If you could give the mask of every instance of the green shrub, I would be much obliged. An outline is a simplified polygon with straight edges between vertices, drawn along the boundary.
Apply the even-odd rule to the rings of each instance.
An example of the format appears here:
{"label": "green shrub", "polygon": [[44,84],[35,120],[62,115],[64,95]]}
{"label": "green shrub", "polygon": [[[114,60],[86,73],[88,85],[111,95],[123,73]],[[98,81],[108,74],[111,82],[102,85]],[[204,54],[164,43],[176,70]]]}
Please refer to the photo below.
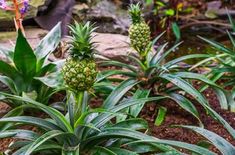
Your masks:
{"label": "green shrub", "polygon": [[[200,125],[203,126],[201,122],[199,113],[194,105],[191,101],[192,99],[188,97],[189,95],[195,99],[199,103],[204,107],[208,114],[223,124],[224,124],[228,131],[235,137],[235,132],[233,128],[218,114],[211,108],[207,100],[201,92],[203,92],[199,89],[196,89],[193,85],[193,81],[199,81],[204,84],[208,85],[216,91],[218,97],[222,102],[222,99],[226,97],[223,89],[205,76],[197,73],[189,72],[187,64],[183,63],[184,59],[185,60],[196,58],[207,58],[211,56],[207,54],[195,54],[183,56],[169,61],[166,60],[166,57],[178,47],[181,43],[176,44],[172,47],[166,50],[168,43],[158,46],[155,50],[154,46],[160,38],[164,33],[162,33],[149,43],[147,48],[142,48],[146,51],[137,51],[139,55],[135,56],[127,55],[127,57],[131,63],[129,64],[119,61],[107,60],[101,61],[101,66],[114,66],[123,69],[117,70],[113,70],[103,71],[101,76],[98,79],[98,81],[107,80],[107,79],[112,82],[120,82],[126,87],[119,89],[125,93],[129,91],[134,94],[134,99],[138,95],[144,97],[152,96],[163,97],[162,99],[170,99],[174,101],[182,108],[190,113],[196,118],[198,119]],[[146,102],[142,102],[140,105],[131,107],[125,110],[131,115],[137,117]],[[161,110],[159,113],[159,117],[157,117],[156,124],[160,125],[167,110]],[[125,76],[121,79],[112,78],[111,75],[122,75]],[[107,108],[112,105],[104,103],[103,107]]]}
{"label": "green shrub", "polygon": [[[211,73],[210,71],[207,76],[213,81],[215,82],[218,80],[222,80],[222,86],[225,90],[224,91],[226,95],[227,96],[220,97],[221,108],[223,109],[230,110],[235,113],[235,100],[234,102],[235,96],[235,86],[234,88],[235,82],[235,54],[234,56],[235,43],[234,34],[228,31],[227,32],[228,36],[230,40],[231,44],[232,47],[230,48],[216,41],[204,38],[199,36],[199,38],[208,43],[212,47],[216,50],[215,54],[208,58],[194,65],[192,68],[202,65],[209,67],[211,69]],[[235,27],[234,25],[234,21],[230,15],[228,15],[233,29],[233,31]],[[214,66],[210,65],[214,63],[215,64]],[[230,89],[226,89],[226,87],[228,88]]]}
{"label": "green shrub", "polygon": [[[38,46],[33,50],[30,46],[26,39],[23,35],[19,29],[16,44],[14,50],[10,49],[6,49],[0,46],[0,54],[2,54],[6,57],[6,61],[0,59],[0,81],[6,85],[7,85],[10,91],[9,93],[17,95],[21,95],[25,93],[32,98],[43,103],[47,103],[48,100],[53,93],[58,90],[54,89],[61,86],[61,77],[58,71],[62,61],[55,62],[51,62],[48,60],[49,56],[56,48],[60,41],[61,37],[61,32],[60,23],[52,29],[40,42]],[[16,102],[7,101],[13,108],[22,104],[17,102]]]}
{"label": "green shrub", "polygon": [[[147,131],[148,127],[147,123],[143,120],[138,118],[129,119],[119,122],[112,119],[121,114],[120,112],[126,108],[139,104],[142,102],[157,101],[163,98],[162,97],[158,97],[134,99],[123,100],[117,99],[116,95],[123,97],[123,94],[121,93],[115,95],[111,94],[104,102],[112,106],[108,108],[100,109],[90,109],[88,105],[89,96],[84,91],[82,102],[76,100],[76,98],[73,93],[68,93],[67,100],[68,112],[64,114],[53,108],[37,102],[26,96],[22,97],[8,94],[1,93],[2,98],[6,98],[26,103],[24,108],[36,108],[41,110],[46,113],[49,117],[44,119],[36,117],[26,116],[22,116],[3,118],[0,119],[0,124],[7,122],[12,124],[0,132],[0,138],[5,138],[10,137],[19,139],[10,146],[10,150],[15,150],[14,155],[18,155],[22,154],[27,155],[33,154],[39,152],[46,155],[53,154],[73,155],[84,154],[134,154],[152,152],[164,152],[174,154],[182,154],[175,148],[183,148],[195,153],[209,155],[215,155],[211,151],[199,146],[176,141],[159,139],[139,132],[138,130]],[[28,125],[37,126],[38,132],[25,129],[17,129],[20,125]],[[234,150],[233,145],[226,145],[226,149],[230,150]],[[215,141],[214,145],[220,145],[220,147],[225,148],[221,143]],[[204,130],[196,127],[192,129],[202,131]],[[208,134],[209,139],[210,141],[212,137]],[[81,102],[80,106],[78,106],[77,102]],[[207,136],[204,131],[202,135]],[[78,112],[79,108],[82,111]]]}

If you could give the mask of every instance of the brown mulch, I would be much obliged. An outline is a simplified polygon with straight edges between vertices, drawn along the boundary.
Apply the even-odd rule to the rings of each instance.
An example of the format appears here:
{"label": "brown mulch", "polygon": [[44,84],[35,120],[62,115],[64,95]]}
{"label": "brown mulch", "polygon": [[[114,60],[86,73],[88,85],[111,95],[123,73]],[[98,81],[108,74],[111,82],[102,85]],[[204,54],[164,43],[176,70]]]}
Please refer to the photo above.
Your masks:
{"label": "brown mulch", "polygon": [[[13,142],[13,139],[11,138],[8,138],[4,139],[0,139],[0,154],[3,150],[4,152],[8,147],[11,142]],[[10,109],[10,107],[6,104],[2,102],[0,102],[0,118],[6,114]]]}
{"label": "brown mulch", "polygon": [[2,117],[11,109],[10,106],[9,106],[5,103],[4,102],[0,102],[0,119]]}
{"label": "brown mulch", "polygon": [[6,138],[4,139],[0,139],[0,153],[6,151],[8,149],[9,145],[10,144],[15,140],[12,138]]}
{"label": "brown mulch", "polygon": [[[187,143],[196,144],[201,141],[206,139],[201,136],[187,129],[179,128],[174,128],[170,126],[175,125],[189,125],[198,126],[197,120],[189,113],[185,111],[180,107],[173,101],[169,100],[166,100],[159,104],[167,108],[167,114],[164,121],[161,126],[155,126],[154,123],[156,116],[156,112],[159,106],[160,105],[152,104],[146,105],[144,109],[142,110],[141,117],[147,120],[149,124],[151,131],[152,135],[158,138],[163,139],[182,141]],[[201,119],[206,129],[210,130],[210,131],[214,132],[224,138],[228,141],[235,146],[235,141],[232,137],[222,125],[216,121],[206,114],[205,110],[201,106],[196,103],[196,106],[200,114]],[[208,100],[212,108],[218,113],[235,129],[235,113],[230,112],[226,110],[221,109],[218,100],[212,89],[207,89],[204,93]],[[209,149],[219,154],[221,153],[213,146]]]}

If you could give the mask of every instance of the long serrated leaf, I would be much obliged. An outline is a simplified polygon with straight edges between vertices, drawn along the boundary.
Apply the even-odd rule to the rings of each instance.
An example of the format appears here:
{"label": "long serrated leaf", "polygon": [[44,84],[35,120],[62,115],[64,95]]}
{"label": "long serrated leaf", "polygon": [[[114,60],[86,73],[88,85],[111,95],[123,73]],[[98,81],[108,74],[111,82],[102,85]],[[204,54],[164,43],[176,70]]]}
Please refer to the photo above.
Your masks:
{"label": "long serrated leaf", "polygon": [[234,56],[234,52],[228,48],[226,47],[222,44],[218,42],[210,40],[200,36],[198,36],[199,38],[208,43],[220,51],[222,51],[232,56]]}
{"label": "long serrated leaf", "polygon": [[235,131],[221,116],[210,107],[206,99],[193,87],[188,83],[182,79],[178,78],[180,77],[169,75],[171,74],[165,74],[160,76],[165,79],[166,79],[176,85],[183,90],[191,95],[210,113],[212,117],[216,118],[228,131],[235,139]]}
{"label": "long serrated leaf", "polygon": [[8,147],[9,149],[14,150],[21,148],[31,143],[31,141],[27,140],[27,141],[23,139],[21,140],[19,140],[15,142]]}
{"label": "long serrated leaf", "polygon": [[[18,116],[19,116],[23,113],[23,109],[26,107],[30,107],[27,105],[19,105],[21,106],[16,106],[18,107],[14,108],[11,110],[6,114],[1,118],[4,118]],[[3,131],[9,128],[14,124],[12,123],[9,122],[5,123],[1,123],[0,126],[0,131]]]}
{"label": "long serrated leaf", "polygon": [[[159,96],[161,97],[155,97],[140,99],[135,99],[124,101],[120,104],[117,105],[111,109],[109,110],[112,112],[117,113],[115,112],[120,112],[122,110],[131,106],[139,104],[144,102],[148,102],[161,100],[167,98],[165,97]],[[92,122],[97,128],[100,128],[101,127],[113,118],[116,116],[112,114],[103,114],[101,115],[100,115],[93,119]],[[88,134],[90,130],[88,129],[86,132],[85,136],[87,136],[87,134]]]}
{"label": "long serrated leaf", "polygon": [[[204,148],[194,145],[182,142],[168,140],[164,140],[158,139],[157,138],[146,135],[140,132],[127,129],[123,128],[106,128],[104,131],[97,135],[87,139],[84,143],[83,145],[86,145],[88,142],[90,145],[91,141],[93,143],[97,141],[95,140],[101,139],[113,137],[126,138],[134,139],[139,140],[139,142],[154,143],[159,145],[159,147],[161,146],[165,149],[163,146],[164,145],[172,146],[182,148],[184,148],[190,151],[195,152],[200,154],[209,155],[214,155],[216,154]],[[168,150],[165,151],[170,151],[175,150],[172,148],[170,146]],[[133,141],[129,143],[137,143],[138,141]],[[127,146],[128,144],[128,143],[126,144]],[[161,149],[160,147],[159,149]]]}
{"label": "long serrated leaf", "polygon": [[118,113],[114,113],[109,110],[100,108],[96,108],[89,111],[81,113],[83,114],[76,120],[76,121],[74,126],[76,129],[79,124],[83,124],[90,121],[87,121],[87,117],[88,117],[93,114],[97,113],[101,113],[99,114],[103,113],[107,113],[115,115],[119,115]]}
{"label": "long serrated leaf", "polygon": [[119,148],[115,147],[109,147],[107,148],[115,153],[115,154],[120,155],[139,155],[137,153],[124,149]]}
{"label": "long serrated leaf", "polygon": [[29,143],[28,145],[26,145],[22,147],[13,153],[12,155],[25,155],[25,151],[27,150],[30,145]]}
{"label": "long serrated leaf", "polygon": [[[214,88],[214,89],[217,93],[219,98],[221,107],[224,109],[228,109],[228,104],[224,93],[223,92],[223,88],[222,88],[215,83],[211,80],[209,79],[205,76],[200,74],[187,72],[178,72],[173,75],[175,75],[182,78],[189,79],[193,79],[201,81],[205,83],[209,86],[213,88]],[[201,93],[203,91],[205,86],[202,87],[203,89],[201,90],[200,88]]]}
{"label": "long serrated leaf", "polygon": [[[113,113],[109,113],[101,114],[93,119],[91,122],[92,123],[98,128],[102,127],[103,126],[109,121],[117,115],[112,114],[115,113],[120,112],[122,110],[134,105],[136,105],[140,103],[147,102],[155,101],[160,100],[165,98],[167,97],[155,97],[143,99],[134,99],[125,101],[124,100],[121,104],[117,105],[111,109],[109,110]],[[84,133],[83,134],[84,139],[86,137],[93,132],[92,131],[91,129],[85,129]]]}
{"label": "long serrated leaf", "polygon": [[[144,101],[143,103],[133,106],[130,107],[130,115],[135,116],[133,117],[137,117],[141,111],[145,103]],[[133,96],[133,99],[147,98],[149,96],[150,92],[150,90],[142,90],[138,89]]]}
{"label": "long serrated leaf", "polygon": [[225,120],[223,119],[225,118],[221,117],[218,113],[208,106],[207,108],[210,112],[211,113],[212,113],[217,120],[223,125],[232,136],[234,139],[235,137],[235,131],[233,127],[231,127],[229,123]]}
{"label": "long serrated leaf", "polygon": [[[157,141],[157,138],[152,137],[137,131],[130,130],[125,128],[118,128],[114,127],[116,128],[105,128],[100,134],[93,136],[90,137],[85,140],[81,143],[81,148],[85,148],[90,149],[92,145],[97,145],[99,141],[103,140],[107,139],[106,140],[114,138],[123,139],[131,139],[131,143],[132,142],[136,140],[141,140],[146,139],[146,140],[150,138],[152,141],[152,139],[156,139]],[[177,151],[175,149],[171,147],[166,145],[156,144],[153,147],[155,152],[156,150],[169,151],[174,150]],[[148,144],[146,143],[145,143],[146,145]],[[89,144],[91,145],[86,145]],[[149,144],[151,144],[150,142]]]}
{"label": "long serrated leaf", "polygon": [[95,146],[90,152],[95,155],[118,155],[109,149],[105,147],[97,146]]}
{"label": "long serrated leaf", "polygon": [[104,102],[103,105],[104,108],[109,109],[116,105],[119,101],[119,100],[125,96],[123,95],[135,86],[135,85],[139,83],[137,80],[133,79],[129,79],[123,82],[119,85],[118,86],[118,87],[113,91],[112,92]]}
{"label": "long serrated leaf", "polygon": [[156,64],[163,55],[163,54],[165,51],[164,50],[168,44],[169,43],[166,43],[161,46],[159,46],[156,52],[151,59],[149,63],[149,67],[155,66]]}
{"label": "long serrated leaf", "polygon": [[4,93],[1,93],[0,91],[0,94],[4,95],[6,97],[11,99],[20,101],[28,103],[33,105],[39,108],[52,117],[63,130],[67,131],[72,132],[73,130],[69,123],[66,119],[63,114],[58,111],[57,110],[35,101],[26,96],[22,97],[8,94]]}
{"label": "long serrated leaf", "polygon": [[176,44],[165,52],[160,56],[162,57],[159,57],[155,64],[155,65],[159,65],[166,57],[167,55],[168,57],[168,53],[169,54],[174,50],[180,45],[184,42],[180,42]]}
{"label": "long serrated leaf", "polygon": [[[154,155],[187,155],[185,154],[184,154],[172,151],[170,151],[163,153],[158,153]],[[193,155],[193,154],[192,153],[192,155]]]}
{"label": "long serrated leaf", "polygon": [[143,71],[146,70],[146,66],[136,57],[129,55],[127,55],[127,57],[135,62]]}
{"label": "long serrated leaf", "polygon": [[[169,148],[168,149],[165,144],[164,148],[165,147],[167,148],[166,149],[163,149],[163,147],[161,147],[160,145],[161,149],[157,149],[159,148],[159,144],[158,146],[157,144],[145,143],[146,142],[140,143],[140,142],[135,144],[135,143],[130,144],[126,145],[125,144],[129,142],[124,143],[124,144],[128,149],[133,151],[137,153],[139,154],[137,155],[151,152],[166,152],[164,151],[168,152]],[[179,153],[178,151],[172,151],[176,153],[178,152]]]}
{"label": "long serrated leaf", "polygon": [[195,98],[210,114],[210,115],[221,123],[228,131],[234,138],[235,136],[235,130],[216,112],[210,107],[207,101],[198,91],[185,81],[169,74],[170,75],[165,75],[161,77],[165,78],[170,81],[176,85],[180,88],[184,90]]}
{"label": "long serrated leaf", "polygon": [[155,45],[160,38],[167,32],[165,31],[160,34],[152,41],[152,45]]}
{"label": "long serrated leaf", "polygon": [[0,74],[0,81],[6,85],[7,87],[8,85],[8,87],[11,91],[13,94],[17,94],[20,95],[17,89],[17,87],[12,79],[6,76],[1,76]]}
{"label": "long serrated leaf", "polygon": [[145,120],[138,118],[134,118],[136,119],[131,119],[125,120],[121,122],[115,124],[111,127],[118,127],[131,129],[135,130],[148,129],[148,124]]}
{"label": "long serrated leaf", "polygon": [[208,130],[201,128],[193,126],[181,126],[183,127],[194,131],[200,134],[206,138],[215,146],[216,146],[217,149],[220,150],[221,153],[225,155],[233,155],[235,151],[235,147],[223,138],[216,134]]}
{"label": "long serrated leaf", "polygon": [[53,151],[56,149],[60,150],[58,151],[62,150],[62,146],[57,144],[50,143],[46,143],[39,146],[39,147],[35,149],[35,152],[40,152],[44,150],[52,150],[53,148]]}
{"label": "long serrated leaf", "polygon": [[2,118],[7,117],[18,116],[22,114],[23,113],[23,109],[30,106],[26,105],[22,105],[17,107],[13,109],[10,110],[10,112],[9,110],[7,114],[2,117]]}
{"label": "long serrated leaf", "polygon": [[38,126],[42,128],[44,128],[54,130],[61,130],[61,128],[54,124],[49,121],[39,118],[27,116],[19,116],[17,117],[2,118],[1,117],[0,122],[8,122],[19,123],[30,124]]}
{"label": "long serrated leaf", "polygon": [[27,140],[33,140],[37,138],[38,138],[38,134],[34,132],[29,130],[17,129],[16,130],[12,130],[2,131],[0,133],[0,139],[5,138],[11,138],[11,137]]}
{"label": "long serrated leaf", "polygon": [[[210,81],[214,82],[214,83],[221,78],[224,74],[225,73],[217,73],[213,71],[206,76],[209,80],[210,78]],[[210,85],[205,85],[201,87],[200,90],[202,92],[208,88],[209,86]]]}
{"label": "long serrated leaf", "polygon": [[44,134],[34,141],[33,141],[32,145],[31,143],[30,145],[25,153],[25,155],[29,155],[34,152],[37,148],[45,142],[51,139],[60,135],[66,134],[62,132],[57,130],[53,130],[51,131],[50,131]]}
{"label": "long serrated leaf", "polygon": [[138,71],[136,67],[132,65],[120,62],[116,61],[112,61],[108,60],[110,61],[102,61],[100,65],[101,66],[111,66],[109,65],[114,66],[125,68],[135,73],[138,73]]}
{"label": "long serrated leaf", "polygon": [[[131,142],[125,145],[136,143],[152,143],[156,144],[167,145],[176,147],[185,149],[191,152],[192,153],[196,153],[202,155],[200,154],[207,155],[217,155],[213,152],[212,152],[209,150],[205,148],[195,145],[183,142],[170,140],[163,140],[157,139],[159,140],[143,140],[132,142]],[[174,152],[174,155],[175,155],[182,154],[178,152]],[[165,151],[168,152],[170,151]]]}
{"label": "long serrated leaf", "polygon": [[235,32],[235,21],[234,20],[228,11],[227,9],[227,14],[231,25],[234,32]]}
{"label": "long serrated leaf", "polygon": [[204,108],[206,104],[208,107],[209,103],[208,102],[202,94],[198,91],[191,85],[186,81],[179,77],[172,74],[161,74],[160,77],[162,77],[162,78],[167,80],[183,90],[187,93],[191,95],[200,103],[201,103],[201,104]]}
{"label": "long serrated leaf", "polygon": [[192,67],[188,70],[191,71],[196,68],[203,65],[208,63],[209,62],[210,63],[214,61],[217,57],[224,57],[228,55],[226,54],[221,54],[214,56],[213,54],[211,57],[204,59],[201,61],[200,61],[192,66],[190,66]]}
{"label": "long serrated leaf", "polygon": [[192,79],[199,80],[209,85],[217,88],[222,89],[221,87],[209,79],[205,76],[201,74],[194,73],[188,72],[177,72],[172,75],[174,75],[178,77],[180,77],[184,79]]}
{"label": "long serrated leaf", "polygon": [[209,54],[192,54],[184,56],[183,56],[172,60],[164,64],[165,68],[170,68],[174,65],[185,60],[192,59],[196,58],[194,59],[202,58],[209,58],[212,56]]}
{"label": "long serrated leaf", "polygon": [[31,99],[26,96],[22,97],[16,97],[15,95],[15,99],[17,99],[22,100],[35,106],[40,108],[41,109],[46,113],[51,116],[64,131],[73,132],[73,130],[71,126],[63,114],[57,110],[51,107],[49,107],[45,105],[35,101]]}
{"label": "long serrated leaf", "polygon": [[[229,31],[227,31],[227,33],[234,48],[235,48],[235,40]],[[234,26],[234,28],[235,28],[235,27]],[[234,32],[235,32],[235,31],[234,30]]]}
{"label": "long serrated leaf", "polygon": [[182,108],[190,113],[199,121],[201,127],[202,125],[203,127],[203,123],[201,122],[199,114],[196,108],[191,101],[186,98],[183,96],[175,93],[171,93],[169,97],[177,103],[178,103],[181,108],[182,106]]}
{"label": "long serrated leaf", "polygon": [[111,76],[116,75],[124,75],[130,77],[135,77],[138,75],[135,73],[126,71],[116,70],[109,70],[105,71],[101,72],[101,73],[98,77],[96,81],[96,83],[97,83]]}
{"label": "long serrated leaf", "polygon": [[226,92],[223,91],[223,90],[216,88],[218,89],[214,88],[214,90],[218,100],[219,100],[220,105],[222,109],[227,109],[228,111],[229,107],[229,104],[226,96]]}

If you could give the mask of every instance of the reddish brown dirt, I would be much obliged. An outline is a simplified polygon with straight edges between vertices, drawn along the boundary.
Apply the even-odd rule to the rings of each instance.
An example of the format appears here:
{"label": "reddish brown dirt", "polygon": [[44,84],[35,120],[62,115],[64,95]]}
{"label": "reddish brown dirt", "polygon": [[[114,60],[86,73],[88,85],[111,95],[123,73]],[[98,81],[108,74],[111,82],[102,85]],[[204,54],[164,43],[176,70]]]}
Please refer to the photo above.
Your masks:
{"label": "reddish brown dirt", "polygon": [[[0,154],[3,150],[4,151],[8,148],[9,144],[14,140],[10,138],[5,138],[7,139],[0,139]],[[11,108],[6,104],[2,102],[0,102],[0,118],[6,114]]]}
{"label": "reddish brown dirt", "polygon": [[6,104],[2,102],[0,102],[0,118],[6,114],[11,108]]}
{"label": "reddish brown dirt", "polygon": [[8,138],[4,139],[0,139],[0,153],[6,151],[10,143],[14,141],[15,140],[11,138]]}
{"label": "reddish brown dirt", "polygon": [[[157,137],[162,139],[175,140],[187,142],[192,144],[196,144],[202,140],[206,140],[203,137],[193,132],[186,129],[178,128],[172,128],[171,125],[192,125],[197,126],[198,124],[197,120],[187,112],[180,108],[174,101],[166,100],[168,101],[163,101],[160,105],[166,107],[167,109],[167,114],[165,119],[162,125],[158,127],[154,125],[154,123],[156,116],[156,112],[159,106],[159,105],[153,104],[146,105],[142,111],[141,116],[149,122],[150,129],[152,134]],[[224,138],[235,146],[235,141],[227,131],[221,124],[214,120],[209,116],[208,116],[200,105],[196,104],[198,110],[200,114],[201,119],[206,129],[216,133]],[[221,109],[218,101],[215,94],[214,95],[213,90],[210,89],[205,91],[205,95],[209,101],[210,105],[235,129],[235,113],[230,112],[226,110]],[[211,150],[219,154],[221,153],[214,147],[211,147]]]}

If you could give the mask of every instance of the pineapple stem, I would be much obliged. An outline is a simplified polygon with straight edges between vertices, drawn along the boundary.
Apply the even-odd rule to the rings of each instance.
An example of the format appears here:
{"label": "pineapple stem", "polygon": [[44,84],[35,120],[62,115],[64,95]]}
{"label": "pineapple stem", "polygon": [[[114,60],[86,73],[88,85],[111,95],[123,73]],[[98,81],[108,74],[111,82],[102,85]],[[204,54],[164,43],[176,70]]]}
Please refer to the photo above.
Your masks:
{"label": "pineapple stem", "polygon": [[75,113],[75,120],[77,120],[82,114],[83,105],[84,101],[83,103],[84,95],[85,92],[84,91],[80,91],[76,93],[76,98]]}
{"label": "pineapple stem", "polygon": [[140,55],[140,59],[143,65],[144,64],[147,68],[147,64],[146,55]]}
{"label": "pineapple stem", "polygon": [[150,49],[149,45],[151,45],[150,43],[146,48],[144,52],[140,52],[138,51],[140,54],[140,59],[143,64],[147,67],[147,56],[150,51]]}

